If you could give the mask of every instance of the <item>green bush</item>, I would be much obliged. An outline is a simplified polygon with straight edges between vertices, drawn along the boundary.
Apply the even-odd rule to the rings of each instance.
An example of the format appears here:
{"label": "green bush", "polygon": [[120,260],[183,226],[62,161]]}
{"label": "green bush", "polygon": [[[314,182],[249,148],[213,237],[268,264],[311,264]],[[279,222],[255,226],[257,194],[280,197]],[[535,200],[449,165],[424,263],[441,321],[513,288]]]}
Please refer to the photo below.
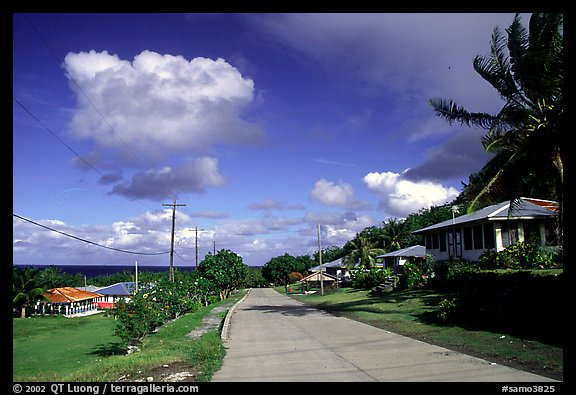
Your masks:
{"label": "green bush", "polygon": [[443,298],[438,304],[438,308],[435,313],[437,318],[442,322],[448,322],[452,317],[458,305],[456,298]]}
{"label": "green bush", "polygon": [[393,275],[392,269],[388,268],[375,268],[367,269],[359,268],[350,271],[351,275],[352,287],[356,288],[365,289],[371,288],[384,283],[387,279]]}
{"label": "green bush", "polygon": [[176,318],[187,312],[194,311],[204,303],[204,296],[197,287],[198,283],[188,276],[173,282],[166,279],[159,279],[152,285],[142,288],[128,301],[121,300],[116,303],[115,313],[118,323],[114,333],[127,343],[137,342],[156,328],[164,324],[167,320]]}
{"label": "green bush", "polygon": [[560,250],[554,248],[541,246],[537,243],[517,242],[506,247],[503,251],[497,252],[493,250],[489,250],[481,255],[479,260],[480,264],[483,269],[540,269],[549,268],[560,265],[562,261],[562,255]]}
{"label": "green bush", "polygon": [[478,272],[479,268],[478,264],[457,258],[451,258],[450,260],[437,262],[434,267],[434,275],[431,284],[433,287],[441,289],[459,289],[462,283],[469,279],[473,274]]}
{"label": "green bush", "polygon": [[402,266],[400,279],[399,284],[402,288],[409,289],[413,289],[425,286],[427,283],[429,278],[426,272],[425,267],[421,264],[413,263],[408,261]]}

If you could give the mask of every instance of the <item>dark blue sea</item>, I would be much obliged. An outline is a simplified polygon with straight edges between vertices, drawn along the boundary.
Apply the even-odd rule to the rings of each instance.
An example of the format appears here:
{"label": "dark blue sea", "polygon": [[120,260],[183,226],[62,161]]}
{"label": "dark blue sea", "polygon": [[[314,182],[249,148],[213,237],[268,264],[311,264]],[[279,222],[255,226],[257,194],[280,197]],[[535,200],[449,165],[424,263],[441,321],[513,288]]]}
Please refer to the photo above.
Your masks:
{"label": "dark blue sea", "polygon": [[[51,265],[59,268],[64,272],[73,275],[80,273],[88,278],[93,277],[118,273],[126,271],[133,273],[135,272],[135,265]],[[138,265],[138,271],[141,273],[146,271],[151,272],[169,272],[169,265],[153,265],[149,266],[145,265]],[[22,269],[29,266],[39,270],[42,270],[50,266],[47,265],[14,265],[19,268]],[[195,266],[174,266],[174,270],[190,272],[194,270]]]}

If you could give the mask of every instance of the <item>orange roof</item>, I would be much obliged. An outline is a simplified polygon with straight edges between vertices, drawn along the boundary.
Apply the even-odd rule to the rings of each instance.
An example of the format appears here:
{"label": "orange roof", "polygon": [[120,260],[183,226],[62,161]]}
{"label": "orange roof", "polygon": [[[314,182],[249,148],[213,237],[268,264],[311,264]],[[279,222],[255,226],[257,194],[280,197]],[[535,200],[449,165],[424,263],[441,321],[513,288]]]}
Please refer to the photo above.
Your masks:
{"label": "orange roof", "polygon": [[522,199],[530,202],[537,205],[548,209],[557,213],[559,206],[558,202],[546,200],[533,198],[522,198]]}
{"label": "orange roof", "polygon": [[104,296],[100,294],[88,291],[86,291],[71,287],[62,287],[60,288],[54,288],[47,291],[44,295],[49,298],[52,303],[58,303],[75,302],[79,301],[92,299]]}

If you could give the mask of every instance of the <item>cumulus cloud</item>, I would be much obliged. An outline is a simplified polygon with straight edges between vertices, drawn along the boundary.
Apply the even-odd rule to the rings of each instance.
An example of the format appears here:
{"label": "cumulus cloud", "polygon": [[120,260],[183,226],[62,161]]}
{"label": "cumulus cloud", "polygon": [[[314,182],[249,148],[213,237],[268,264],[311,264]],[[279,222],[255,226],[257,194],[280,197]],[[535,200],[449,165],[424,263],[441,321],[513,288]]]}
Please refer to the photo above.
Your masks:
{"label": "cumulus cloud", "polygon": [[346,208],[369,208],[369,203],[361,201],[355,198],[355,192],[353,186],[350,184],[342,182],[336,183],[324,179],[320,179],[315,183],[314,187],[310,192],[310,196],[314,199],[327,206]]}
{"label": "cumulus cloud", "polygon": [[255,143],[262,140],[264,132],[260,126],[245,121],[241,116],[246,107],[254,98],[254,82],[250,79],[245,79],[238,70],[224,60],[198,57],[189,61],[182,56],[164,55],[146,50],[135,56],[132,62],[120,59],[117,55],[92,50],[88,52],[70,53],[65,57],[63,66],[71,80],[71,87],[78,95],[78,107],[70,127],[72,134],[80,138],[91,139],[99,145],[121,151],[121,155],[126,155],[125,145],[138,156],[146,155],[153,158],[162,158],[177,152],[183,152],[193,149],[202,149],[217,144]]}
{"label": "cumulus cloud", "polygon": [[459,193],[455,188],[451,187],[446,188],[441,184],[426,180],[414,181],[407,179],[403,174],[392,172],[371,172],[364,177],[363,181],[371,191],[376,193],[382,197],[380,204],[390,215],[400,217],[406,217],[408,214],[416,212],[423,208],[428,208],[433,205],[443,204],[454,199]]}
{"label": "cumulus cloud", "polygon": [[160,200],[173,197],[173,191],[200,193],[204,192],[207,187],[215,187],[222,186],[225,181],[219,172],[217,159],[209,157],[203,157],[195,159],[187,159],[182,165],[175,167],[166,166],[159,170],[152,170],[136,172],[130,181],[125,181],[115,185],[110,193],[124,196],[133,199],[147,198],[154,200]]}
{"label": "cumulus cloud", "polygon": [[[78,103],[69,127],[69,132],[73,137],[92,141],[96,148],[84,155],[92,165],[111,170],[100,178],[100,184],[111,185],[110,193],[134,199],[145,198],[159,200],[175,196],[181,193],[202,193],[209,187],[218,187],[224,185],[224,178],[219,172],[217,158],[207,157],[205,153],[222,144],[258,144],[265,139],[265,131],[261,126],[246,120],[243,116],[254,101],[255,89],[253,80],[246,78],[233,66],[221,58],[215,60],[201,57],[191,59],[145,50],[130,60],[121,59],[118,55],[92,50],[88,52],[70,53],[65,57],[63,66],[70,81],[70,87],[76,94]],[[163,165],[168,159],[177,165]],[[125,167],[133,168],[132,175]]]}

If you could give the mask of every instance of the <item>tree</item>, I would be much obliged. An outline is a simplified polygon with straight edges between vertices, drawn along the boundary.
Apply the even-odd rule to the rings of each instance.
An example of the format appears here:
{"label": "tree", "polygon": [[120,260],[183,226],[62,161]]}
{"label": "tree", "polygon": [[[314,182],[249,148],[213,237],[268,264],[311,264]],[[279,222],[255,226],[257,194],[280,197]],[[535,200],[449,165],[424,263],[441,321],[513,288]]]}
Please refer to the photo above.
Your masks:
{"label": "tree", "polygon": [[216,255],[208,254],[198,266],[198,275],[214,284],[220,295],[221,300],[225,299],[229,296],[231,292],[239,288],[242,284],[247,274],[248,268],[243,262],[243,258],[231,251],[226,249],[221,249]]}
{"label": "tree", "polygon": [[38,270],[31,267],[27,267],[22,270],[14,266],[13,269],[13,304],[17,307],[21,308],[21,318],[26,318],[26,308],[31,305],[37,300],[48,300],[48,298],[43,295],[45,291],[40,286],[39,288]]}
{"label": "tree", "polygon": [[305,274],[308,268],[315,264],[313,260],[306,256],[301,256],[295,257],[287,253],[283,255],[271,258],[262,268],[262,274],[265,279],[271,283],[278,284],[282,284],[286,285],[288,282],[290,273],[294,272],[298,272],[302,274]]}
{"label": "tree", "polygon": [[361,234],[357,234],[355,238],[347,243],[343,248],[350,252],[343,258],[343,261],[348,267],[353,268],[359,263],[363,268],[370,269],[375,265],[375,260],[376,256],[384,254],[386,252],[383,248],[378,248],[378,243],[372,241],[365,235]]}
{"label": "tree", "polygon": [[528,191],[534,191],[535,179],[543,190],[542,194],[554,194],[562,209],[563,170],[567,146],[565,135],[563,104],[563,14],[533,13],[530,19],[528,32],[522,25],[518,13],[504,35],[498,27],[494,29],[491,40],[491,51],[489,56],[476,56],[473,62],[474,70],[498,91],[505,104],[497,115],[480,112],[469,112],[456,104],[453,100],[431,99],[430,103],[436,114],[451,123],[455,121],[488,130],[482,141],[485,151],[495,154],[477,175],[471,178],[466,193],[469,211],[473,211],[476,207],[494,203],[505,198],[513,202]]}

